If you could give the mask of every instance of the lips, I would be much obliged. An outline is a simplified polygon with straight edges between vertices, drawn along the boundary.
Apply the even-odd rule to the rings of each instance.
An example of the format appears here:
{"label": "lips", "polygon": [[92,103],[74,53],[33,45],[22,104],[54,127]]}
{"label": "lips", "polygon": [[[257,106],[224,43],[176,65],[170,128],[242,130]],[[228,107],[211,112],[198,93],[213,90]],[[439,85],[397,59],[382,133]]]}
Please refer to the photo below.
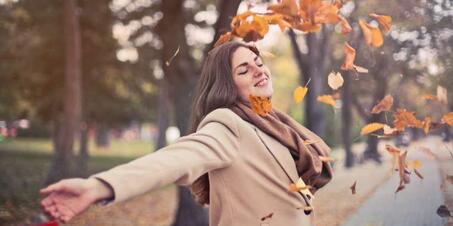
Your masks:
{"label": "lips", "polygon": [[265,77],[261,79],[256,83],[255,82],[254,87],[263,86],[267,84],[268,80],[268,79],[269,78]]}

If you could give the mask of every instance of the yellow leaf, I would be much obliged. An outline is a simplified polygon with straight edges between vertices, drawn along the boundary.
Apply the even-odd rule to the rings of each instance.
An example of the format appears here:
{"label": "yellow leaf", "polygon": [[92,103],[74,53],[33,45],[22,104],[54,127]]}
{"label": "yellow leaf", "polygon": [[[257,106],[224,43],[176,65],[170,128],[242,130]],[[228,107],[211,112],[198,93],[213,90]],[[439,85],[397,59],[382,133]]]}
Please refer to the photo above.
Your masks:
{"label": "yellow leaf", "polygon": [[406,162],[407,168],[412,169],[418,169],[422,166],[422,162],[419,160],[407,160]]}
{"label": "yellow leaf", "polygon": [[386,124],[378,123],[370,123],[366,125],[361,129],[361,135],[366,135],[375,131],[382,129],[385,125]]}
{"label": "yellow leaf", "polygon": [[308,89],[309,88],[300,86],[298,87],[294,90],[293,95],[295,102],[298,103],[302,102],[304,98],[308,91]]}
{"label": "yellow leaf", "polygon": [[322,95],[317,97],[317,101],[330,105],[334,107],[336,106],[336,102],[331,95]]}
{"label": "yellow leaf", "polygon": [[291,16],[297,16],[298,14],[298,8],[297,4],[295,0],[282,0],[281,3],[273,4],[268,6],[267,9],[270,10],[271,10],[277,13],[284,14]]}
{"label": "yellow leaf", "polygon": [[355,65],[353,65],[353,68],[359,73],[368,73],[368,69],[366,69],[366,68]]}
{"label": "yellow leaf", "polygon": [[385,125],[383,128],[385,136],[386,135],[393,135],[397,130],[394,128],[389,127],[391,126]]}
{"label": "yellow leaf", "polygon": [[450,112],[448,113],[444,115],[443,114],[442,121],[443,123],[447,123],[448,125],[453,126],[453,112]]}
{"label": "yellow leaf", "polygon": [[328,84],[332,89],[336,90],[342,86],[344,82],[344,80],[341,74],[338,71],[337,73],[331,72],[328,76]]}
{"label": "yellow leaf", "polygon": [[376,47],[380,47],[383,43],[383,37],[381,32],[379,29],[379,28],[373,26],[365,22],[364,20],[360,19],[359,22],[359,24],[362,30],[365,40],[367,44]]}
{"label": "yellow leaf", "polygon": [[426,135],[427,133],[428,135],[430,127],[432,120],[432,118],[428,116],[427,116],[423,122],[423,129]]}
{"label": "yellow leaf", "polygon": [[305,182],[301,179],[303,178],[299,178],[297,182],[295,184],[293,183],[290,184],[288,188],[289,191],[294,192],[298,192],[302,190],[305,190],[311,188],[311,186],[305,184]]}

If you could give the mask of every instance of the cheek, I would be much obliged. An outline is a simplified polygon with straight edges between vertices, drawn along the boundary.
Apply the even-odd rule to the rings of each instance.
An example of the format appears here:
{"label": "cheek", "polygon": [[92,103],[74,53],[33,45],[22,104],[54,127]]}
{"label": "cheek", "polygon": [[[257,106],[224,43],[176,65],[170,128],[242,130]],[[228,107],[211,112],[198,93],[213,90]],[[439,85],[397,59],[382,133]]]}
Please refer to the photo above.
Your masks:
{"label": "cheek", "polygon": [[239,79],[235,79],[235,83],[237,88],[240,95],[244,97],[248,97],[250,90],[250,81],[244,78],[237,78]]}

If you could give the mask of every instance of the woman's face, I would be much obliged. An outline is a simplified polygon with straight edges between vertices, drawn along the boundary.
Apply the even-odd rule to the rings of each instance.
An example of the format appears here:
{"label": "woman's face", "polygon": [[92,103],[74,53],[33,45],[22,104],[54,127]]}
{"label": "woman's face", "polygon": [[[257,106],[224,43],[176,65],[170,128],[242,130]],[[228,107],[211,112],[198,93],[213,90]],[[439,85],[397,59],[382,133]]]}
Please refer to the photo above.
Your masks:
{"label": "woman's face", "polygon": [[232,54],[232,65],[233,79],[238,89],[240,98],[245,101],[248,101],[250,95],[262,97],[271,97],[273,93],[272,81],[270,72],[268,68],[264,65],[261,58],[248,48],[244,47],[240,47]]}

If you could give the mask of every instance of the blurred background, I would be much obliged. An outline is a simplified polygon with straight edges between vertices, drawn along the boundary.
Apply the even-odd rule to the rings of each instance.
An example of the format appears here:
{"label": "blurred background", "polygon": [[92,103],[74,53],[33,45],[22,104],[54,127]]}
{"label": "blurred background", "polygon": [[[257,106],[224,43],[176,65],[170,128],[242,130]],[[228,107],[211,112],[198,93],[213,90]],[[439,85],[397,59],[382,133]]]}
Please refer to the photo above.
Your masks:
{"label": "blurred background", "polygon": [[[191,102],[204,58],[220,35],[229,30],[232,17],[252,7],[256,11],[266,11],[266,5],[277,1],[203,0],[53,0],[0,0],[0,225],[34,224],[44,221],[39,208],[39,188],[63,178],[78,176],[84,177],[154,151],[187,133]],[[334,167],[353,168],[368,160],[380,164],[383,160],[378,136],[359,136],[362,126],[371,122],[394,121],[390,113],[370,114],[371,108],[386,95],[392,95],[395,101],[394,106],[416,112],[417,119],[428,115],[438,122],[443,115],[453,110],[452,94],[453,82],[453,0],[352,0],[345,1],[341,12],[349,21],[354,30],[347,40],[357,51],[356,63],[369,69],[367,74],[341,71],[345,82],[340,92],[334,93],[327,85],[327,75],[332,71],[338,71],[343,61],[343,37],[338,26],[324,26],[320,32],[311,33],[289,30],[282,32],[274,25],[265,38],[256,43],[273,74],[275,94],[273,102],[275,108],[285,111],[326,140],[338,157]],[[174,204],[169,214],[154,219],[168,218],[167,223],[158,223],[150,225],[204,225],[199,223],[186,223],[206,216],[205,210],[196,206],[186,189],[179,188],[170,193]],[[393,19],[392,29],[385,37],[383,46],[374,50],[365,45],[357,21],[371,13],[390,15]],[[426,138],[422,130],[410,129],[393,140],[384,140],[400,146],[408,146],[412,141]],[[302,104],[294,104],[293,91],[297,86],[306,84],[309,79],[309,91]],[[316,102],[316,96],[333,93],[339,99],[335,108]],[[446,126],[431,132],[445,142],[450,142],[450,129]],[[424,95],[445,96],[447,102],[428,100]],[[129,225],[141,225],[134,214],[137,221]]]}

